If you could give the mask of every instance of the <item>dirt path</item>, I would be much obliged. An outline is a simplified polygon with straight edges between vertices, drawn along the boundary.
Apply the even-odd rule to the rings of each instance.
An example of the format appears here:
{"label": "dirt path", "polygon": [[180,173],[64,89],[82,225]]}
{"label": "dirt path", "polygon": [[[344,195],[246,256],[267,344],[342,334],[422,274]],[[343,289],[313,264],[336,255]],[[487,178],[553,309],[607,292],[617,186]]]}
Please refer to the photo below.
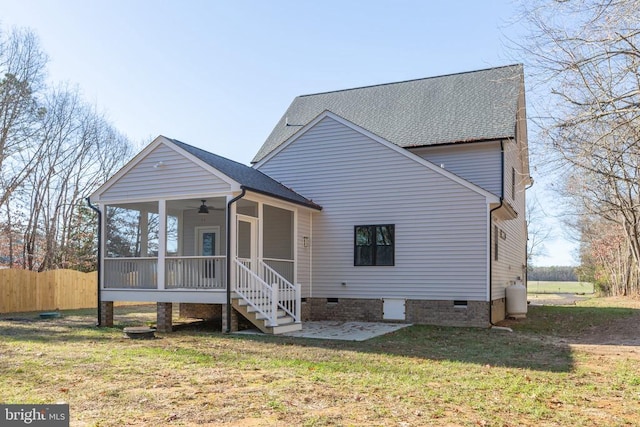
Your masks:
{"label": "dirt path", "polygon": [[[640,312],[637,314],[610,322],[606,324],[592,327],[575,336],[562,338],[549,338],[554,342],[597,355],[622,356],[640,360]],[[571,294],[551,294],[547,295],[539,295],[531,300],[531,304],[542,305],[573,305],[584,297]],[[640,300],[633,300],[625,299],[625,306],[640,310]]]}
{"label": "dirt path", "polygon": [[620,356],[635,359],[640,361],[640,314],[618,320],[605,325],[589,328],[582,334],[574,339],[568,339],[564,341],[569,345],[574,349],[597,355],[610,356]]}

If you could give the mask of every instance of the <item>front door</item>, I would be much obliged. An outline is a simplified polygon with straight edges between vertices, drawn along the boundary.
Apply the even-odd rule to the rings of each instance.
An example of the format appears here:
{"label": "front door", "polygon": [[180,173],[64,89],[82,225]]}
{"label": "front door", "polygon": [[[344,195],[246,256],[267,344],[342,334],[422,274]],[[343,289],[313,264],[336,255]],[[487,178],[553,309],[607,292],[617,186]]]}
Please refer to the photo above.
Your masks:
{"label": "front door", "polygon": [[257,271],[257,251],[258,247],[257,240],[257,218],[242,215],[238,215],[237,226],[237,260],[250,269],[255,272]]}
{"label": "front door", "polygon": [[[219,255],[220,251],[220,231],[219,227],[196,227],[197,238],[196,245],[196,255],[202,257],[211,257]],[[220,261],[216,259],[203,259],[199,261],[199,269],[200,279],[206,284],[211,285],[222,278],[218,277],[222,269],[217,265]]]}

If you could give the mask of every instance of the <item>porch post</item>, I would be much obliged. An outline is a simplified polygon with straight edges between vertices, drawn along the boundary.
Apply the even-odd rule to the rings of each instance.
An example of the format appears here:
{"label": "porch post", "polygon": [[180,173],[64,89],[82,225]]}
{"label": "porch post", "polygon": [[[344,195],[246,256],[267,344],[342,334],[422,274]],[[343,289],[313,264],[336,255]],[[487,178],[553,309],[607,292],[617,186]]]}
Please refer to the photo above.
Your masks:
{"label": "porch post", "polygon": [[301,315],[301,285],[299,284],[294,284],[295,294],[295,319],[296,323],[301,323],[302,320]]}
{"label": "porch post", "polygon": [[157,271],[157,289],[161,290],[165,290],[165,266],[166,244],[167,227],[166,214],[166,200],[162,199],[158,202],[159,225],[158,248]]}
{"label": "porch post", "polygon": [[139,257],[149,257],[148,231],[148,222],[149,212],[146,210],[141,210],[139,219],[140,227],[140,252]]}
{"label": "porch post", "polygon": [[[293,271],[292,284],[297,287],[298,281],[298,242],[302,240],[302,237],[298,235],[298,210],[297,208],[293,210],[293,222],[292,249],[294,265],[293,266]],[[298,298],[297,301],[301,301]]]}
{"label": "porch post", "polygon": [[264,259],[263,248],[264,248],[263,231],[264,206],[263,202],[258,201],[258,207],[257,234],[258,234],[257,239],[257,262],[255,268],[256,272],[260,271],[260,262]]}
{"label": "porch post", "polygon": [[100,326],[105,327],[113,327],[114,321],[114,301],[100,301]]}
{"label": "porch post", "polygon": [[[107,222],[109,219],[107,216],[107,208],[106,204],[102,203],[99,206],[101,219],[100,224],[101,229],[100,230],[101,239],[99,239],[98,245],[100,245],[98,252],[99,255],[98,260],[99,267],[98,270],[100,276],[99,279],[99,291],[105,288],[105,284],[104,280],[105,276],[105,267],[104,258],[107,257],[106,245],[107,237]],[[100,294],[97,299],[100,300]]]}

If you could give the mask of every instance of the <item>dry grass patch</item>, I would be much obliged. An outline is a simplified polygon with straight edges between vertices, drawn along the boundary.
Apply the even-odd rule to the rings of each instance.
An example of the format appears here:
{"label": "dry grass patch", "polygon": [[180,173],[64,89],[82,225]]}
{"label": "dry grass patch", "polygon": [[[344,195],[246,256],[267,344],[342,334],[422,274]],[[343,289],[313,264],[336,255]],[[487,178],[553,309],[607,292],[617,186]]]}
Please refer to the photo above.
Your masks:
{"label": "dry grass patch", "polygon": [[[638,319],[638,311],[608,311],[606,315],[596,315],[603,308],[591,307],[596,312],[533,311],[526,322],[514,325],[515,333],[476,329],[415,326],[367,342],[345,342],[261,336],[229,336],[205,330],[189,329],[146,341],[124,339],[121,327],[153,321],[154,312],[122,307],[119,328],[95,329],[91,312],[68,312],[60,319],[41,321],[31,314],[0,317],[0,401],[7,403],[36,403],[69,402],[73,425],[100,426],[142,425],[311,426],[334,426],[495,425],[499,426],[556,425],[632,425],[640,412],[640,378],[638,353],[602,354],[574,347],[571,340],[614,321]],[[589,325],[573,328],[565,335],[549,325],[570,318],[575,322],[590,319]]]}

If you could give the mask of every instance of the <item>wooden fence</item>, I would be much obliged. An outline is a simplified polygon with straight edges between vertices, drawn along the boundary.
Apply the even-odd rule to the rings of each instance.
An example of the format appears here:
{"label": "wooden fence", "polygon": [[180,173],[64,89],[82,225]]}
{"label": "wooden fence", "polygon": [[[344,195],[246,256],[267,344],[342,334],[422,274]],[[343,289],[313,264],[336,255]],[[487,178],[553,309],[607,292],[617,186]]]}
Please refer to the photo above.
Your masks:
{"label": "wooden fence", "polygon": [[86,308],[92,308],[97,306],[97,272],[84,273],[73,270],[52,270],[40,273],[18,269],[0,269],[0,313],[55,310]]}

